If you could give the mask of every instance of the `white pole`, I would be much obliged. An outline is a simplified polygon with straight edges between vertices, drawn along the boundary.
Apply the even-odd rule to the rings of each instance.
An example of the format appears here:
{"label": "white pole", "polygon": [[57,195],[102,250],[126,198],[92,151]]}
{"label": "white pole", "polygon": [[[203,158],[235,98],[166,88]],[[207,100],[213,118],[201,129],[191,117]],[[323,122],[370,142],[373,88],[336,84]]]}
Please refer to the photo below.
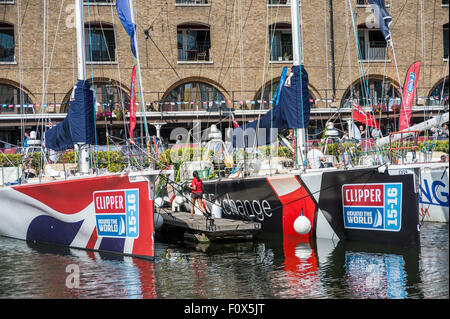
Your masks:
{"label": "white pole", "polygon": [[[139,91],[140,101],[145,131],[147,140],[149,137],[148,129],[147,125],[146,116],[145,104],[143,94],[143,89],[141,73],[140,64],[139,54],[138,43],[138,37],[136,32],[135,31],[133,41],[134,41],[136,56],[136,62],[138,79]],[[129,0],[130,10],[131,19],[133,24],[135,24],[133,0]]]}
{"label": "white pole", "polygon": [[[440,125],[449,121],[449,112],[445,112],[447,113],[440,114],[426,121],[419,123],[408,128],[402,131],[408,132],[411,131],[424,131],[433,127],[441,126]],[[376,141],[376,146],[379,147],[389,143],[391,141],[395,141],[401,138],[405,138],[414,134],[415,133],[406,133],[402,134],[396,134],[391,137],[387,136],[382,138]]]}
{"label": "white pole", "polygon": [[[84,5],[83,0],[75,0],[75,9],[76,27],[77,49],[77,57],[78,75],[78,79],[85,81],[86,79],[86,71],[85,64],[86,66],[85,48],[84,13]],[[76,146],[79,152],[79,174],[89,174],[89,145],[84,143],[78,143]]]}
{"label": "white pole", "polygon": [[86,61],[85,54],[85,48],[84,13],[84,7],[83,0],[75,0],[75,9],[76,27],[77,49],[77,54],[78,76],[78,80],[86,80],[86,74],[85,65]]}
{"label": "white pole", "polygon": [[[298,0],[291,0],[291,21],[293,56],[293,66],[300,66],[301,64],[300,30],[299,19],[299,4]],[[298,169],[304,169],[304,163],[303,159],[306,157],[304,155],[306,152],[305,128],[300,128],[295,130],[296,146],[295,144],[296,152],[296,164]],[[301,73],[300,76],[301,79]]]}

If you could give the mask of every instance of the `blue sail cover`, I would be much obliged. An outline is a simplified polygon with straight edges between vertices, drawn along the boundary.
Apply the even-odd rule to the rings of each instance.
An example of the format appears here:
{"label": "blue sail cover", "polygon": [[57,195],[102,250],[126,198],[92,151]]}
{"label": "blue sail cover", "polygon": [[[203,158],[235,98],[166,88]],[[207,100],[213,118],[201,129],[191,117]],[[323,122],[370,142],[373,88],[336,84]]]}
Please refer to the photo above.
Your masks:
{"label": "blue sail cover", "polygon": [[124,28],[130,37],[131,39],[131,50],[134,56],[136,57],[136,51],[134,38],[136,27],[132,20],[130,3],[128,2],[131,0],[116,0],[116,10],[120,20]]}
{"label": "blue sail cover", "polygon": [[80,143],[92,144],[94,139],[95,122],[94,121],[94,104],[93,93],[90,89],[88,81],[79,80],[75,89],[74,101],[70,101],[70,105],[68,113],[65,119],[60,123],[49,130],[45,134],[45,144],[47,148],[57,151],[62,151],[73,147],[75,144]]}
{"label": "blue sail cover", "polygon": [[[279,96],[279,103],[273,109],[268,111],[259,121],[259,127],[257,120],[248,123],[244,126],[233,129],[233,146],[237,147],[265,145],[275,142],[279,131],[287,129],[307,128],[309,123],[310,115],[310,95],[308,89],[308,74],[302,64],[300,72],[300,66],[292,66],[291,73],[284,83]],[[275,127],[277,130],[270,130]],[[255,144],[255,137],[257,141]]]}

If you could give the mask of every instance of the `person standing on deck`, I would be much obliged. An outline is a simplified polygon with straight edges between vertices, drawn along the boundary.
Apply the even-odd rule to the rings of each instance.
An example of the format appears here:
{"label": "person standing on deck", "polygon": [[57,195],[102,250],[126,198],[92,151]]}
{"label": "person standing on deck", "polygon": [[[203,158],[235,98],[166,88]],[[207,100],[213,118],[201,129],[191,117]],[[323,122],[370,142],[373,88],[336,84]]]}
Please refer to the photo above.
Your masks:
{"label": "person standing on deck", "polygon": [[191,215],[190,220],[194,220],[194,206],[196,202],[200,208],[204,215],[206,215],[206,213],[203,206],[203,198],[202,200],[203,192],[202,188],[203,184],[203,181],[199,178],[198,173],[199,172],[195,171],[193,173],[193,179],[191,185],[187,186],[192,190],[190,202],[190,213]]}

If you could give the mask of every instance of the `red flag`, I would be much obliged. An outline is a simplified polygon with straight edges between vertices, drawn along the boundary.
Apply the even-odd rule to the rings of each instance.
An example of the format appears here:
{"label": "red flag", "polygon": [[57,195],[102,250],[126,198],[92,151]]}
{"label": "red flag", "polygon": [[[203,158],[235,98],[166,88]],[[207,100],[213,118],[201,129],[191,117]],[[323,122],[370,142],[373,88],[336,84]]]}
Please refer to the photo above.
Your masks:
{"label": "red flag", "polygon": [[375,117],[370,114],[367,113],[361,108],[357,105],[353,104],[352,107],[352,119],[361,123],[371,127],[375,127],[378,129],[380,128],[379,124]]}
{"label": "red flag", "polygon": [[233,125],[235,129],[236,128],[240,126],[239,125],[235,118],[233,113],[232,114]]}
{"label": "red flag", "polygon": [[136,125],[136,103],[135,86],[136,70],[136,66],[134,66],[133,69],[132,73],[131,86],[130,109],[130,139],[133,140],[133,132]]}
{"label": "red flag", "polygon": [[421,62],[419,61],[412,64],[409,69],[406,75],[405,80],[402,97],[400,114],[399,123],[399,132],[410,127],[410,121],[412,110],[412,104],[414,100],[415,93],[420,71]]}

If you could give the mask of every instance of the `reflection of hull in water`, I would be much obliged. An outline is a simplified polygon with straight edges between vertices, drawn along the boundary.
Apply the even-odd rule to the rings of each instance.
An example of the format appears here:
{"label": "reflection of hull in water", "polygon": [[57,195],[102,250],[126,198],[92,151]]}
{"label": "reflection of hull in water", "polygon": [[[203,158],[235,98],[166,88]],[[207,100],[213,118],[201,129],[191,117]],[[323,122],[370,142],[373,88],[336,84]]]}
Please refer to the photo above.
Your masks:
{"label": "reflection of hull in water", "polygon": [[[387,172],[381,173],[375,168],[366,168],[362,169],[318,171],[300,175],[290,174],[265,177],[251,177],[240,179],[229,179],[217,181],[204,181],[207,203],[215,202],[222,207],[222,216],[226,218],[239,219],[246,218],[261,222],[263,232],[297,236],[306,240],[317,238],[337,239],[349,241],[366,241],[399,245],[417,245],[419,241],[418,220],[418,193],[415,188],[414,174],[398,175],[391,175]],[[311,230],[302,236],[295,231],[294,222],[302,214],[311,222]],[[375,223],[377,209],[381,211],[383,221]]]}
{"label": "reflection of hull in water", "polygon": [[310,242],[305,242],[298,237],[292,236],[266,236],[263,241],[265,249],[260,253],[264,256],[273,254],[273,266],[277,268],[282,267],[285,275],[278,274],[275,281],[271,281],[271,288],[283,294],[278,297],[299,298],[374,298],[378,299],[403,298],[422,296],[423,292],[417,290],[421,281],[419,266],[419,256],[420,250],[416,248],[390,248],[385,245],[378,245],[351,243],[341,241],[337,242],[325,239],[317,239]]}
{"label": "reflection of hull in water", "polygon": [[68,247],[118,253],[126,255],[149,257],[154,257],[153,220],[153,201],[151,197],[148,179],[139,173],[127,175],[113,174],[101,176],[75,178],[64,181],[56,181],[7,187],[0,189],[0,201],[2,205],[0,209],[0,235],[8,237],[41,243],[55,244]]}
{"label": "reflection of hull in water", "polygon": [[[420,250],[416,248],[398,249],[400,248],[390,249],[385,246],[382,247],[373,245],[356,245],[351,243],[339,242],[336,247],[329,256],[328,260],[330,267],[325,267],[324,277],[327,278],[328,287],[332,294],[334,284],[340,290],[342,290],[342,285],[346,285],[351,296],[345,296],[348,298],[364,298],[401,299],[406,298],[412,295],[415,296],[422,295],[422,291],[416,291],[417,284],[421,282],[419,268],[419,256]],[[334,296],[338,298],[343,296]]]}

